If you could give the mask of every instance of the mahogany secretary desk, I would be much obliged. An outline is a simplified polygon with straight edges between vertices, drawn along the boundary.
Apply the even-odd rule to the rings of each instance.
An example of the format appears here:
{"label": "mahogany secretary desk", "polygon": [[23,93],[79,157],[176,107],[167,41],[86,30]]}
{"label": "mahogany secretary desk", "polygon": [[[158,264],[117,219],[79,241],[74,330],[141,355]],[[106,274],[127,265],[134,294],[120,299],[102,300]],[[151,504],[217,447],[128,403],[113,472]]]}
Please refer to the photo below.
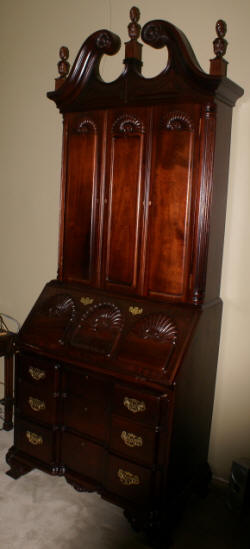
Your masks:
{"label": "mahogany secretary desk", "polygon": [[61,211],[58,278],[46,285],[20,331],[16,364],[16,390],[14,445],[8,452],[9,474],[15,478],[35,468],[56,475],[62,475],[78,490],[98,491],[103,497],[121,506],[133,524],[153,531],[163,521],[185,489],[205,486],[209,476],[207,457],[214,391],[222,305],[219,295],[225,217],[232,107],[244,91],[226,77],[226,24],[220,20],[216,26],[217,37],[214,41],[215,58],[211,60],[210,75],[203,72],[185,35],[170,23],[160,20],[151,21],[142,28],[142,41],[155,48],[166,47],[168,56],[166,68],[156,77],[146,79],[141,74],[142,44],[138,42],[140,30],[138,8],[132,8],[130,13],[129,40],[125,45],[124,71],[118,79],[110,83],[103,82],[99,74],[99,64],[103,54],[114,55],[120,47],[120,38],[108,30],[96,31],[84,42],[69,73],[68,50],[61,47],[55,91],[47,93],[64,116]]}

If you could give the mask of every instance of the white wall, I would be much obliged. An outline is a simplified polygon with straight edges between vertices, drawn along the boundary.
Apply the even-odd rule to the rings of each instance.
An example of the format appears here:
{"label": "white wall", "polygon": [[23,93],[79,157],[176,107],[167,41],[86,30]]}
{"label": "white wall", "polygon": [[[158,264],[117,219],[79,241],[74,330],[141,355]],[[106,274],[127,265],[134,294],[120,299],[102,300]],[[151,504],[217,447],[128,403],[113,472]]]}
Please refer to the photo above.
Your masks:
{"label": "white wall", "polygon": [[[127,37],[128,14],[132,3],[127,0],[42,0],[1,0],[0,11],[1,116],[0,147],[1,166],[0,225],[1,259],[0,282],[0,311],[7,312],[22,323],[46,281],[56,277],[60,179],[61,139],[61,119],[55,105],[46,98],[46,91],[54,89],[54,78],[57,73],[58,50],[61,45],[68,45],[72,62],[83,41],[90,33],[100,28],[111,29],[125,41]],[[161,0],[138,0],[136,4],[141,9],[141,23],[157,18],[166,19],[175,24],[186,33],[203,68],[209,70],[209,58],[213,57],[212,42],[215,37],[215,22],[220,18],[227,20],[229,48],[226,57],[230,63],[227,75],[245,88],[245,94],[234,110],[230,179],[222,287],[221,293],[224,301],[224,310],[216,392],[210,448],[210,462],[216,475],[228,478],[232,460],[241,456],[250,456],[250,406],[249,341],[250,287],[248,283],[250,268],[249,244],[250,236],[250,184],[249,180],[250,148],[249,55],[250,43],[249,36],[250,0],[211,0],[207,3],[196,0],[168,2]],[[144,46],[145,76],[159,73],[163,64],[164,52],[151,50]],[[122,67],[123,51],[114,58],[106,58],[101,66],[106,79],[111,79],[118,75]]]}

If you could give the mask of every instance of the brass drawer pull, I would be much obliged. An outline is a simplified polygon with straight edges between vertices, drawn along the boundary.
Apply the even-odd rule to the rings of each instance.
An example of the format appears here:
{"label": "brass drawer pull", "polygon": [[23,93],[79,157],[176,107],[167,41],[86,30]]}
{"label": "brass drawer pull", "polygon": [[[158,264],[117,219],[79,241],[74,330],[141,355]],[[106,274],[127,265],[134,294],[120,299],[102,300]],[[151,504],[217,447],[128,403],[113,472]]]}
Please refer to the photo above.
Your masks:
{"label": "brass drawer pull", "polygon": [[46,407],[45,402],[38,399],[37,398],[29,397],[28,401],[30,406],[32,410],[38,412],[44,410],[45,410]]}
{"label": "brass drawer pull", "polygon": [[122,469],[119,469],[117,473],[119,479],[122,484],[128,486],[134,485],[138,485],[141,483],[140,480],[139,476],[131,473]]}
{"label": "brass drawer pull", "polygon": [[146,406],[144,401],[140,401],[136,399],[127,397],[124,397],[123,403],[126,408],[133,413],[143,412],[146,410]]}
{"label": "brass drawer pull", "polygon": [[26,437],[30,443],[31,444],[35,446],[44,444],[43,443],[43,439],[42,436],[40,436],[35,433],[30,431],[26,431]]}
{"label": "brass drawer pull", "polygon": [[143,308],[140,308],[136,306],[135,307],[131,306],[129,308],[129,312],[134,316],[139,315],[143,313]]}
{"label": "brass drawer pull", "polygon": [[93,303],[94,299],[87,296],[85,297],[81,297],[80,302],[85,306],[89,305]]}
{"label": "brass drawer pull", "polygon": [[45,379],[46,375],[45,371],[42,370],[38,368],[32,367],[29,368],[29,373],[33,379],[38,381],[39,380]]}
{"label": "brass drawer pull", "polygon": [[133,448],[134,447],[142,447],[143,445],[143,441],[142,437],[138,436],[134,435],[136,434],[125,432],[127,431],[122,431],[121,436],[121,438],[126,446]]}

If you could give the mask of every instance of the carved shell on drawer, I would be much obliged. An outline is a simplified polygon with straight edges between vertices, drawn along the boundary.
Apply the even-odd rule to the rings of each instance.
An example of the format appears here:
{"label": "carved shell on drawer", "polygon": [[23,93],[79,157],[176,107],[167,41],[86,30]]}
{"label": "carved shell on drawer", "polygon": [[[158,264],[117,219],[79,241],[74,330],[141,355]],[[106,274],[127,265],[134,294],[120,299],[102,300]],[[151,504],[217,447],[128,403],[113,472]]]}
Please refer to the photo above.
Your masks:
{"label": "carved shell on drawer", "polygon": [[124,322],[122,314],[118,307],[111,303],[99,303],[89,308],[87,312],[82,316],[81,321],[81,327],[83,328],[84,326],[94,332],[98,332],[100,330],[108,330],[121,332]]}
{"label": "carved shell on drawer", "polygon": [[138,337],[146,340],[149,339],[155,340],[161,342],[165,342],[169,341],[175,344],[177,337],[177,329],[175,325],[172,320],[163,314],[152,314],[140,319],[134,324],[132,331]]}

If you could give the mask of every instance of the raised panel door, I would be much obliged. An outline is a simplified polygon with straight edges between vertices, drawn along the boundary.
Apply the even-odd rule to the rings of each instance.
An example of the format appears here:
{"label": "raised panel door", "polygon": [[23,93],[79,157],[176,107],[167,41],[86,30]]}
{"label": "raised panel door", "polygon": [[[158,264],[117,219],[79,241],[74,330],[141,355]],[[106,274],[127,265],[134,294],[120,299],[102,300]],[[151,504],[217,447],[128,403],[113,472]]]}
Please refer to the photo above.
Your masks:
{"label": "raised panel door", "polygon": [[66,155],[67,159],[64,176],[66,182],[64,194],[65,208],[63,218],[63,264],[62,275],[64,279],[84,281],[91,284],[95,282],[96,272],[96,266],[98,259],[97,239],[98,213],[98,207],[100,196],[100,181],[103,126],[105,117],[103,111],[73,114],[66,121]]}
{"label": "raised panel door", "polygon": [[194,233],[195,215],[195,195],[199,191],[195,176],[197,168],[199,150],[197,136],[199,128],[199,120],[200,110],[199,106],[186,105],[156,108],[153,130],[152,162],[148,210],[148,224],[146,234],[146,272],[144,292],[152,297],[157,296],[183,301],[187,296],[191,263],[192,238]]}
{"label": "raised panel door", "polygon": [[140,236],[142,220],[142,205],[144,197],[145,171],[145,151],[148,134],[148,110],[144,108],[117,110],[109,112],[107,131],[107,161],[105,195],[104,201],[105,207],[105,236],[103,270],[103,286],[109,289],[117,289],[125,292],[134,293],[138,287],[138,279],[140,240]]}

